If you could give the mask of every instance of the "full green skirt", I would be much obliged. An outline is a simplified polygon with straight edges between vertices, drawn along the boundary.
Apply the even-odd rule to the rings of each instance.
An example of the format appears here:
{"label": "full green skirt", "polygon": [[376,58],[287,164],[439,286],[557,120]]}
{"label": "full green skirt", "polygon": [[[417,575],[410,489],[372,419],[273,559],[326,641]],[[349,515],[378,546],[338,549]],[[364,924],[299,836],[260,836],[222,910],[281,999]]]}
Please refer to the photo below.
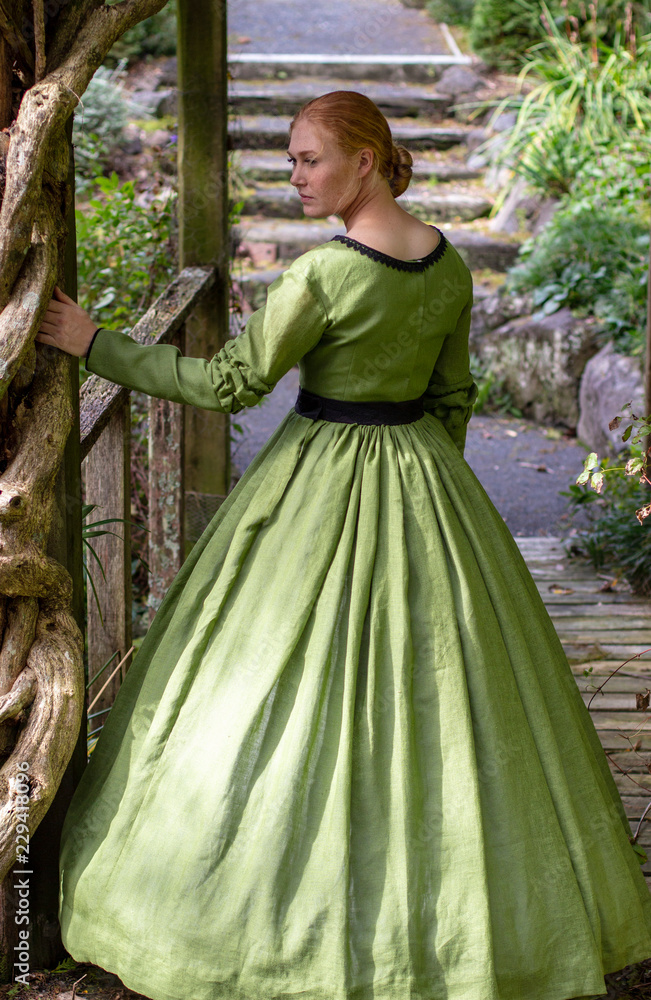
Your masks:
{"label": "full green skirt", "polygon": [[130,987],[158,1000],[558,1000],[605,993],[603,974],[651,956],[651,898],[629,839],[629,826],[604,753],[556,633],[514,540],[473,473],[437,419],[429,415],[409,425],[375,427],[313,421],[291,410],[231,493],[181,568],[137,654],[67,816],[62,849],[62,922],[64,941],[73,957],[114,971]]}

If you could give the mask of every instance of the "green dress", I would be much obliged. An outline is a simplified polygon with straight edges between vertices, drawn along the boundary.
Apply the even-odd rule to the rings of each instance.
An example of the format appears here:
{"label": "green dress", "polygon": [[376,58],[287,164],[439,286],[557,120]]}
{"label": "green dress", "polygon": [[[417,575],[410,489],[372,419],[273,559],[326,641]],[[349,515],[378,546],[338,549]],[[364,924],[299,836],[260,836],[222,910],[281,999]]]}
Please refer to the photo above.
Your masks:
{"label": "green dress", "polygon": [[442,233],[438,247],[420,261],[402,262],[341,236],[301,256],[269,289],[267,304],[210,360],[183,357],[173,345],[141,346],[120,331],[100,330],[89,353],[88,371],[153,396],[232,413],[257,402],[298,361],[302,387],[328,398],[362,401],[424,399],[426,414],[411,424],[374,426],[328,422],[289,411],[192,549],[167,594],[132,664],[67,815],[61,851],[63,939],[73,957],[116,972],[127,986],[157,1000],[563,1000],[605,993],[603,975],[651,956],[651,898],[629,837],[629,826],[602,748],[546,609],[508,529],[462,455],[475,392],[467,354],[473,278],[459,254]]}

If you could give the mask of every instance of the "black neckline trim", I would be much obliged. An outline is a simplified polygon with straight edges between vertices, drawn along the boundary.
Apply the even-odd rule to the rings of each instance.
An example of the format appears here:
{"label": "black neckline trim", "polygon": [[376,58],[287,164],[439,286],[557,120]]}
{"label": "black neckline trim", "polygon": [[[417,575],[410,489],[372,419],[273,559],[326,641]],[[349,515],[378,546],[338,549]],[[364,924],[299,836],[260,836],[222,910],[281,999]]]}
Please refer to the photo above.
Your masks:
{"label": "black neckline trim", "polygon": [[338,241],[356,250],[362,254],[397,270],[412,272],[422,272],[431,264],[441,259],[447,247],[448,242],[443,232],[434,226],[429,226],[441,234],[438,245],[428,254],[419,260],[404,260],[396,258],[374,248],[368,246],[346,235],[338,234],[332,237],[331,241]]}

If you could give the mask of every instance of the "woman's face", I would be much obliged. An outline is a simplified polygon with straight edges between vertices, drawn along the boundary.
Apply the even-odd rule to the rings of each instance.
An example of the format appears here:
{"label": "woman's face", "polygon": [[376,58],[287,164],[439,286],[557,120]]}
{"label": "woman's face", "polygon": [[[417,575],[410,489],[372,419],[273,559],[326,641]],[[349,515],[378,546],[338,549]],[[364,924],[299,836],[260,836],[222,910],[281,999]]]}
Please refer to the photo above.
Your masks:
{"label": "woman's face", "polygon": [[315,219],[341,214],[359,193],[361,182],[358,166],[341,151],[332,133],[302,118],[293,128],[287,155],[292,165],[291,184],[295,186],[301,199],[305,215]]}

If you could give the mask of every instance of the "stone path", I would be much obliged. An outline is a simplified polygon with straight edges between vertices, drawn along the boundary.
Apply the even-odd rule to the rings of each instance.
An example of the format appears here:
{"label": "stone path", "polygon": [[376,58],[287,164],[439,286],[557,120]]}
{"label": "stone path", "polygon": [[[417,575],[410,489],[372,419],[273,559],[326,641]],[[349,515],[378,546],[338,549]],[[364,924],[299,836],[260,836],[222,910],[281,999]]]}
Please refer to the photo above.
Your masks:
{"label": "stone path", "polygon": [[232,52],[306,54],[323,53],[352,55],[401,54],[441,54],[448,51],[446,40],[438,27],[423,10],[405,8],[396,0],[330,0],[308,4],[300,0],[229,0],[229,46]]}

